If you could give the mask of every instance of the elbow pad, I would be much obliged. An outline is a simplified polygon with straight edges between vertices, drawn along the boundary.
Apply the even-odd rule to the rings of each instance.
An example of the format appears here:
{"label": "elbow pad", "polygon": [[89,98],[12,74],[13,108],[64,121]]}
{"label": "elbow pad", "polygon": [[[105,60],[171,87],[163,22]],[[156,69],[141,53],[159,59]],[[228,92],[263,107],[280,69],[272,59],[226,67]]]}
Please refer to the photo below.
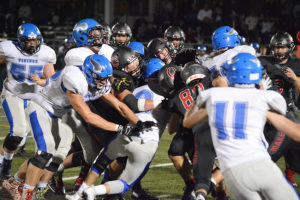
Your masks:
{"label": "elbow pad", "polygon": [[123,101],[133,112],[137,112],[139,111],[138,106],[138,100],[134,95],[130,94],[126,96]]}

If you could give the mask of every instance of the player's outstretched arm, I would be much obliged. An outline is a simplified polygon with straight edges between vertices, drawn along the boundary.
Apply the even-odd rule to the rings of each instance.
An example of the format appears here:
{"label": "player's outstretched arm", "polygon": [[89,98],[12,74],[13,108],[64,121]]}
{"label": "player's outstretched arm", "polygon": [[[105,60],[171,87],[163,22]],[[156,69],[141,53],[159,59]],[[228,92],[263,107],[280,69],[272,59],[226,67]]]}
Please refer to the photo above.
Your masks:
{"label": "player's outstretched arm", "polygon": [[280,114],[274,112],[268,111],[266,114],[266,116],[267,120],[275,126],[275,128],[284,133],[294,140],[298,142],[300,141],[300,124],[295,123],[284,116]]}
{"label": "player's outstretched arm", "polygon": [[112,131],[116,131],[118,127],[118,125],[114,123],[108,121],[104,119],[98,115],[92,112],[89,107],[83,100],[80,94],[77,94],[67,90],[67,95],[73,108],[74,108],[84,120],[86,122],[98,128],[105,130]]}
{"label": "player's outstretched arm", "polygon": [[193,102],[193,104],[189,110],[188,109],[183,120],[183,126],[186,128],[191,128],[199,123],[203,122],[204,121],[208,118],[208,115],[205,108],[201,108],[199,109]]}

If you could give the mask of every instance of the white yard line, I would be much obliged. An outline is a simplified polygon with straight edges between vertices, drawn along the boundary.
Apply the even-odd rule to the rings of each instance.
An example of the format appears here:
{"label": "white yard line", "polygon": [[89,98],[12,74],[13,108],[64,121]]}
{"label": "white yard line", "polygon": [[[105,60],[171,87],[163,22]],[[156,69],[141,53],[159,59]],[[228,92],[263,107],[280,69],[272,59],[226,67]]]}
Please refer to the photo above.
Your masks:
{"label": "white yard line", "polygon": [[[155,168],[168,166],[172,166],[174,164],[172,163],[165,163],[161,164],[151,165],[150,168]],[[79,176],[74,176],[72,177],[67,177],[63,178],[63,181],[74,180]]]}

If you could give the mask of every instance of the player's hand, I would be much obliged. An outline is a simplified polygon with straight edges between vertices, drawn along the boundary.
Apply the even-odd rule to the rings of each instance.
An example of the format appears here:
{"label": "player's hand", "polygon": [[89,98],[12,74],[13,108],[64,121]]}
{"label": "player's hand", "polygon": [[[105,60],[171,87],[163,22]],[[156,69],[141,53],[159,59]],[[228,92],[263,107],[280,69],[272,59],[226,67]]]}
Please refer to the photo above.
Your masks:
{"label": "player's hand", "polygon": [[134,127],[129,125],[124,126],[120,125],[118,125],[117,134],[124,135],[129,137],[133,135],[130,135],[133,133],[131,132]]}
{"label": "player's hand", "polygon": [[115,78],[112,84],[112,88],[117,91],[119,92],[123,92],[125,89],[130,90],[131,85],[131,81],[127,80],[129,79],[123,78]]}
{"label": "player's hand", "polygon": [[43,87],[45,86],[45,80],[40,78],[39,75],[35,74],[31,75],[31,80],[37,84]]}
{"label": "player's hand", "polygon": [[273,85],[273,83],[269,76],[265,73],[266,74],[263,74],[261,81],[262,87],[263,85],[263,90],[267,90],[271,88]]}
{"label": "player's hand", "polygon": [[291,68],[287,67],[285,71],[284,72],[285,75],[289,78],[295,81],[296,79],[297,81],[297,77],[294,72]]}
{"label": "player's hand", "polygon": [[153,126],[157,126],[157,125],[155,122],[151,121],[143,121],[139,120],[136,125],[136,127],[131,131],[139,131],[137,132],[146,131],[151,131]]}

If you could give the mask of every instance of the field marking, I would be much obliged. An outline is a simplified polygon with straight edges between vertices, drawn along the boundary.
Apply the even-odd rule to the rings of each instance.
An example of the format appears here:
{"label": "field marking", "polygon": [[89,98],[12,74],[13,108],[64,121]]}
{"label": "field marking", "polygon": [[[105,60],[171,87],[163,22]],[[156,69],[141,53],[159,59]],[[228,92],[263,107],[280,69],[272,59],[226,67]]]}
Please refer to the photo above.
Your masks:
{"label": "field marking", "polygon": [[[161,164],[152,165],[148,168],[155,168],[168,166],[172,166],[174,164],[172,163],[165,163]],[[74,176],[72,177],[67,177],[63,178],[63,181],[74,180],[79,176]]]}
{"label": "field marking", "polygon": [[0,127],[10,128],[10,126],[8,125],[0,125]]}

